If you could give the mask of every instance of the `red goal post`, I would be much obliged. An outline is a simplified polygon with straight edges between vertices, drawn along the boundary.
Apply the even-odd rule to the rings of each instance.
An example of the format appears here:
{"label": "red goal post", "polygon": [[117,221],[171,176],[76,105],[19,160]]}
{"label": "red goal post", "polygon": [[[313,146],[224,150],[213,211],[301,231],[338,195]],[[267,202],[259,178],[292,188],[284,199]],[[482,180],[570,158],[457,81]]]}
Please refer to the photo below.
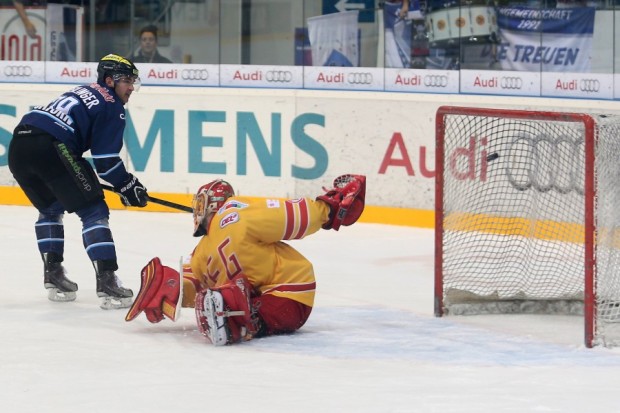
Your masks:
{"label": "red goal post", "polygon": [[500,313],[572,314],[584,316],[585,345],[620,345],[620,117],[607,115],[443,106],[438,109],[436,119],[435,316]]}

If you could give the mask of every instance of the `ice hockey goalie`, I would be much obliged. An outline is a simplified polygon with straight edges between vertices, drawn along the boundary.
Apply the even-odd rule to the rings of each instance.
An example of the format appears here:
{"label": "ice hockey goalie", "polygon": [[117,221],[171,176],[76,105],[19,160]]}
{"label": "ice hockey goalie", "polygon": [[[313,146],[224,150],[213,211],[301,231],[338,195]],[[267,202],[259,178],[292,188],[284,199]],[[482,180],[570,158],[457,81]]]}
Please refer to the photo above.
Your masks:
{"label": "ice hockey goalie", "polygon": [[301,239],[322,229],[338,229],[356,222],[364,211],[366,176],[349,174],[336,177],[331,188],[324,188],[325,193],[315,198],[285,199],[276,198],[260,199],[235,196],[232,185],[220,179],[207,183],[198,189],[193,202],[194,236],[201,237],[191,256],[185,261],[180,272],[162,264],[159,258],[154,258],[142,269],[140,292],[126,316],[126,321],[132,321],[143,311],[150,322],[156,323],[166,318],[174,321],[178,318],[180,307],[194,307],[199,330],[216,346],[231,344],[264,336],[294,332],[305,324],[313,307],[316,283],[312,264],[286,241]]}

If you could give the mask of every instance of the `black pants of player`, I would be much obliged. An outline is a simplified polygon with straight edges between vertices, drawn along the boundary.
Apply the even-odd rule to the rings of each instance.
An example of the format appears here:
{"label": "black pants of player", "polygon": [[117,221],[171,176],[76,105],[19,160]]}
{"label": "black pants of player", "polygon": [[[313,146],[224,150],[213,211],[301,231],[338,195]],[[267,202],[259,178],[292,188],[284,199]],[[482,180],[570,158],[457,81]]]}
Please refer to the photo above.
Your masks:
{"label": "black pants of player", "polygon": [[65,144],[57,140],[53,136],[42,130],[26,125],[20,125],[15,130],[8,151],[8,165],[14,177],[28,198],[37,209],[42,210],[59,200],[67,212],[75,212],[93,203],[104,199],[103,190],[91,165],[84,159],[75,155]]}
{"label": "black pants of player", "polygon": [[103,192],[93,168],[87,161],[71,152],[66,146],[44,131],[28,126],[23,125],[16,128],[8,150],[9,167],[13,175],[29,199],[40,212],[35,228],[38,248],[41,253],[53,253],[61,262],[64,250],[64,228],[62,224],[62,216],[65,211],[74,212],[82,219],[83,228],[82,235],[84,247],[91,261],[99,261],[102,268],[113,270],[118,269],[114,242],[108,224],[109,210],[104,200]]}

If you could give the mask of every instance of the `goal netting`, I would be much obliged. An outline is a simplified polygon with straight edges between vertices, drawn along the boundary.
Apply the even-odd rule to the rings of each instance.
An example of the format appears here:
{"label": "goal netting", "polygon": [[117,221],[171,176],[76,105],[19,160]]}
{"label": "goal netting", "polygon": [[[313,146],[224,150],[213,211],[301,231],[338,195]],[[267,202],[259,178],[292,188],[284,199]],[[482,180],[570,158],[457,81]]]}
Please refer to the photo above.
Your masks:
{"label": "goal netting", "polygon": [[571,314],[584,316],[585,346],[600,345],[612,346],[620,344],[620,116],[454,107],[440,107],[436,120],[436,211],[435,314],[533,313],[548,314]]}

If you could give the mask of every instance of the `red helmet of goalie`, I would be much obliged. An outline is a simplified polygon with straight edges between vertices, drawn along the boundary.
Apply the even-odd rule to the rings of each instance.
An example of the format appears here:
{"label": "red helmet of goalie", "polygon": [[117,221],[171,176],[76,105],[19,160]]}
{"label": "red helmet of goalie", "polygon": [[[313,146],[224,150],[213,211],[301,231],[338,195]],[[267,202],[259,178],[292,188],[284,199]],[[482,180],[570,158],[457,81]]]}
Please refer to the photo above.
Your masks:
{"label": "red helmet of goalie", "polygon": [[194,231],[193,235],[196,237],[206,235],[212,218],[217,211],[222,207],[228,198],[234,196],[234,189],[228,182],[219,179],[210,182],[200,187],[194,196],[192,205],[193,209],[194,227]]}

